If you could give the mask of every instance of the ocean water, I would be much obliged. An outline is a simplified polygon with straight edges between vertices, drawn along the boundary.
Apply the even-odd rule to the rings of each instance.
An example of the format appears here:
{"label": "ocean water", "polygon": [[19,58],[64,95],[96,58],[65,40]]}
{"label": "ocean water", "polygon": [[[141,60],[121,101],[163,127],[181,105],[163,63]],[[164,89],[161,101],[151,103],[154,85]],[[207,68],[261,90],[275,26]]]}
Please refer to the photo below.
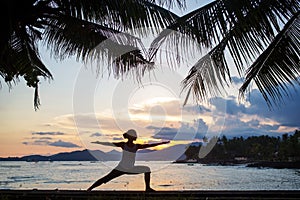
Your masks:
{"label": "ocean water", "polygon": [[[157,190],[300,190],[300,170],[296,169],[289,169],[249,168],[243,165],[235,166],[210,166],[199,164],[174,164],[170,162],[155,161],[145,162],[140,161],[136,164],[149,166],[152,170],[151,179],[151,186]],[[18,162],[4,161],[0,163],[0,189],[57,189],[62,190],[66,189],[85,190],[96,180],[106,174],[117,165],[118,162],[22,162]],[[125,175],[117,178],[95,189],[99,190],[144,190],[143,174],[137,175]]]}

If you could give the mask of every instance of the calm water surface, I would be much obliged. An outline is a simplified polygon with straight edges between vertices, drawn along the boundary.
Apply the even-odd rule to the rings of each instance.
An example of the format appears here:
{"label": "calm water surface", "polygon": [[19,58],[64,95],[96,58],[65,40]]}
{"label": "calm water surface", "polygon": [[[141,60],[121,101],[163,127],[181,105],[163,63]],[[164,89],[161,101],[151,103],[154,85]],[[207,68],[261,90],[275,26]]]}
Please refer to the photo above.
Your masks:
{"label": "calm water surface", "polygon": [[[198,164],[191,165],[185,164],[173,164],[170,162],[161,162],[153,161],[151,162],[138,162],[137,164],[150,166],[152,170],[152,179],[151,184],[154,189],[161,190],[280,190],[300,190],[300,170],[290,169],[268,169],[248,168],[244,166],[209,166]],[[0,189],[74,189],[78,190],[87,188],[96,180],[109,172],[113,167],[117,165],[117,162],[24,162],[0,162]],[[139,175],[125,175],[97,188],[99,190],[144,190],[143,174]]]}

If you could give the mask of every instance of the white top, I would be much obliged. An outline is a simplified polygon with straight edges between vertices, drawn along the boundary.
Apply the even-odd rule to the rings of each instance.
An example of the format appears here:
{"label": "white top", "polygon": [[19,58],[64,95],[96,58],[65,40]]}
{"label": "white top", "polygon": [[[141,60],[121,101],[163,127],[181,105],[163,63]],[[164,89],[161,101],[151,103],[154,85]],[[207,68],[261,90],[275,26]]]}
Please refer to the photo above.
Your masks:
{"label": "white top", "polygon": [[137,146],[135,143],[133,147],[129,147],[125,142],[124,147],[124,148],[122,152],[122,158],[117,167],[118,168],[125,169],[129,169],[133,167],[134,167],[136,155],[137,147]]}

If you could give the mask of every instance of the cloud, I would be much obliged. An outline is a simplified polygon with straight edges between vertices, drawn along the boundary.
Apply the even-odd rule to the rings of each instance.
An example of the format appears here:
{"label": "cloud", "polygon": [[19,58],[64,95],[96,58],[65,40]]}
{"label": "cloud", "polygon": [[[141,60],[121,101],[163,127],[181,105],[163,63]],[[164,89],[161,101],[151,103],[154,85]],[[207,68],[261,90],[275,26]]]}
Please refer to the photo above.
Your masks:
{"label": "cloud", "polygon": [[52,138],[50,137],[33,137],[30,139],[34,139],[47,140],[52,140]]}
{"label": "cloud", "polygon": [[234,84],[239,85],[243,84],[244,81],[243,78],[237,77],[235,76],[231,78],[231,80]]}
{"label": "cloud", "polygon": [[37,145],[44,146],[48,146],[50,142],[49,140],[39,139],[34,140],[29,142],[28,141],[22,142],[22,144],[27,145]]}
{"label": "cloud", "polygon": [[229,137],[241,137],[239,136],[247,137],[252,136],[269,135],[278,136],[282,134],[278,132],[279,126],[280,125],[274,124],[276,125],[271,125],[263,124],[262,120],[256,120],[243,121],[237,117],[232,116],[228,116],[225,121],[224,128],[222,131],[222,135],[225,135]]}
{"label": "cloud", "polygon": [[[283,103],[278,107],[275,106],[270,109],[267,104],[260,91],[256,87],[246,96],[246,100],[249,104],[246,106],[242,104],[238,104],[232,101],[231,102],[227,101],[228,114],[241,113],[249,115],[258,115],[258,116],[271,119],[277,122],[282,126],[292,127],[296,128],[300,128],[300,112],[298,112],[299,108],[300,96],[300,86],[296,81],[294,86],[290,85],[287,86],[288,95],[285,95],[282,90]],[[240,85],[242,79],[238,78],[234,78],[233,82]],[[300,79],[298,76],[298,82]]]}
{"label": "cloud", "polygon": [[62,115],[57,117],[56,116],[54,120],[56,124],[57,125],[61,127],[66,128],[73,129],[77,127],[84,128],[90,128],[95,129],[99,128],[99,125],[96,114],[94,113],[90,113],[92,114],[78,114],[74,115],[72,114]]}
{"label": "cloud", "polygon": [[195,112],[199,114],[203,114],[209,112],[211,112],[211,109],[206,107],[207,106],[199,105],[187,105],[183,107],[183,111],[184,110],[188,112]]}
{"label": "cloud", "polygon": [[76,144],[70,142],[66,142],[61,140],[55,141],[56,142],[51,141],[51,137],[50,139],[48,138],[39,138],[41,139],[37,139],[30,141],[25,141],[21,143],[25,145],[30,145],[47,146],[63,147],[68,148],[74,148],[81,147]]}
{"label": "cloud", "polygon": [[114,137],[111,139],[116,140],[123,140],[125,138],[121,137]]}
{"label": "cloud", "polygon": [[208,129],[208,128],[207,124],[202,120],[204,119],[197,119],[199,120],[195,120],[193,124],[187,123],[181,123],[181,125],[179,128],[167,127],[161,127],[149,126],[145,128],[155,131],[154,132],[154,136],[151,137],[155,139],[176,140],[187,140],[202,139],[205,135]]}
{"label": "cloud", "polygon": [[173,140],[177,133],[178,133],[178,129],[174,128],[164,127],[156,127],[150,126],[152,127],[146,127],[149,129],[155,130],[155,136],[154,134],[153,138],[158,139]]}
{"label": "cloud", "polygon": [[57,137],[58,137],[66,135],[65,133],[57,131],[55,132],[45,131],[42,131],[38,132],[33,132],[31,133],[33,136],[27,141],[22,142],[22,144],[27,145],[49,146],[61,147],[68,148],[74,148],[81,147],[71,142],[64,141],[60,139],[56,141],[53,140]]}
{"label": "cloud", "polygon": [[59,132],[33,132],[32,135],[65,135],[65,133]]}
{"label": "cloud", "polygon": [[164,116],[166,115],[175,116],[179,115],[181,112],[181,105],[179,99],[169,98],[153,98],[149,100],[149,101],[138,104],[136,104],[133,106],[129,107],[129,112],[134,115],[134,114],[138,115],[139,114],[144,114]]}
{"label": "cloud", "polygon": [[76,144],[69,142],[67,142],[60,140],[47,144],[50,146],[60,147],[69,148],[74,148],[81,147]]}
{"label": "cloud", "polygon": [[[290,95],[292,96],[290,99],[286,98],[284,104],[279,107],[274,107],[273,109],[269,109],[265,101],[262,96],[258,90],[253,90],[251,93],[250,97],[248,99],[250,103],[250,104],[249,108],[245,110],[246,115],[247,114],[259,114],[260,116],[272,119],[276,121],[283,126],[296,127],[300,128],[300,112],[298,112],[300,107],[299,103],[300,101],[300,93],[295,92]],[[297,87],[296,90],[300,90],[300,87]],[[293,90],[292,88],[291,91]]]}
{"label": "cloud", "polygon": [[[236,97],[232,96],[225,98],[219,97],[211,99],[211,102],[217,111],[222,109],[225,104],[225,114],[225,123],[223,129],[223,134],[231,136],[237,136],[264,135],[275,135],[292,132],[296,129],[300,129],[300,112],[297,111],[299,110],[300,94],[298,93],[292,93],[292,99],[285,99],[286,104],[281,105],[281,107],[275,107],[272,109],[269,108],[261,93],[255,88],[246,99],[246,103],[238,102]],[[295,89],[300,90],[300,86]],[[220,111],[219,115],[223,114]],[[218,122],[214,122],[215,124]]]}
{"label": "cloud", "polygon": [[141,103],[135,104],[129,107],[128,111],[131,119],[129,119],[139,126],[145,127],[149,125],[152,125],[160,127],[167,123],[176,123],[179,121],[186,121],[190,119],[195,112],[196,111],[191,112],[187,108],[183,108],[181,103],[179,99],[160,97],[162,98],[153,98]]}
{"label": "cloud", "polygon": [[112,134],[105,134],[97,132],[92,134],[91,133],[90,137],[99,137],[103,138],[107,140],[108,139],[119,140],[124,139],[122,136],[122,134],[110,133]]}
{"label": "cloud", "polygon": [[98,132],[91,134],[90,137],[99,137],[104,135]]}
{"label": "cloud", "polygon": [[80,134],[92,133],[98,131],[100,128],[101,132],[104,130],[110,130],[116,131],[114,130],[119,130],[118,126],[116,124],[116,118],[104,114],[98,113],[87,113],[85,114],[77,114],[75,115],[71,114],[63,115],[55,117],[54,122],[55,120],[55,125],[63,128],[70,129],[74,130],[76,127],[78,131],[79,130]]}
{"label": "cloud", "polygon": [[246,108],[244,104],[240,104],[236,101],[236,97],[231,96],[226,98],[218,97],[211,98],[211,103],[215,108],[216,112],[217,111],[223,112],[219,114],[226,114],[235,115],[241,112],[244,113]]}
{"label": "cloud", "polygon": [[[177,101],[173,99],[168,99],[165,101],[154,101],[145,103],[137,104],[129,108],[125,114],[121,112],[113,115],[103,113],[83,114],[78,114],[75,116],[77,127],[81,129],[80,134],[86,133],[84,131],[89,130],[90,137],[120,138],[120,132],[126,129],[139,127],[146,128],[145,134],[152,134],[155,139],[165,139],[190,138],[191,135],[196,138],[201,138],[206,134],[208,127],[210,132],[218,134],[223,125],[223,133],[231,136],[246,135],[244,136],[267,134],[275,134],[290,133],[296,129],[300,129],[300,114],[299,110],[300,94],[296,92],[292,94],[292,98],[286,100],[286,103],[279,108],[275,106],[272,111],[268,107],[260,92],[256,89],[253,89],[248,97],[246,96],[245,102],[239,102],[235,96],[237,92],[229,93],[233,96],[210,98],[210,105],[187,105],[183,108],[179,106]],[[70,127],[75,128],[74,121],[74,115],[65,115],[56,118],[56,123],[60,125],[64,128]],[[58,135],[64,133],[56,132],[35,132],[36,135]],[[232,82],[237,86],[243,81],[239,78],[235,77]],[[110,133],[118,133],[116,136]],[[297,85],[296,90],[300,90]],[[193,124],[193,119],[196,119]]]}

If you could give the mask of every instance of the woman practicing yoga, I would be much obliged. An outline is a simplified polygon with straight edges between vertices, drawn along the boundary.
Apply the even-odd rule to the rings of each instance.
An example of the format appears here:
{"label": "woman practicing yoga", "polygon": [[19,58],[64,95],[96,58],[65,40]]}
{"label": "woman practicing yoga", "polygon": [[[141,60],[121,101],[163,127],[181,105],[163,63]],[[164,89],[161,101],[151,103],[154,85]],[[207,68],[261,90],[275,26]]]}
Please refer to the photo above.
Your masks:
{"label": "woman practicing yoga", "polygon": [[118,143],[101,142],[97,141],[92,143],[105,145],[121,147],[123,151],[122,152],[122,158],[117,167],[113,169],[110,173],[96,181],[96,182],[86,190],[90,191],[94,188],[106,183],[115,178],[125,174],[137,174],[144,173],[145,186],[145,190],[148,191],[154,191],[150,186],[150,174],[151,172],[149,167],[145,166],[134,166],[135,162],[136,154],[137,150],[156,146],[169,143],[169,141],[151,144],[137,144],[133,143],[137,138],[137,134],[135,130],[131,129],[129,130],[123,134],[123,137],[129,141],[125,142],[116,142]]}

